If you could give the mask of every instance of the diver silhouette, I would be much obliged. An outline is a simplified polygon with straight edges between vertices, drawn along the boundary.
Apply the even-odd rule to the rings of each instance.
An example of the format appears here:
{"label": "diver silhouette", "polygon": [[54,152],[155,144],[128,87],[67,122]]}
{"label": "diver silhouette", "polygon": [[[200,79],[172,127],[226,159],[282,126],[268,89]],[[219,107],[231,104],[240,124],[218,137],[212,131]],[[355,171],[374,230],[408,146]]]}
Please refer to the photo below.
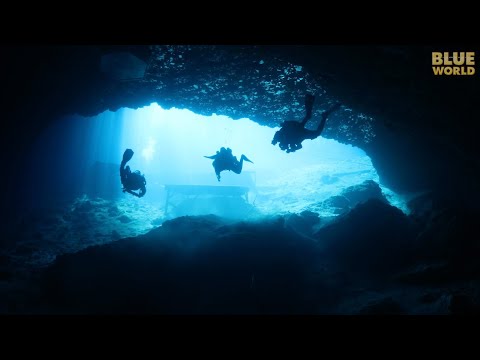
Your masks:
{"label": "diver silhouette", "polygon": [[219,182],[221,178],[220,173],[225,170],[233,171],[234,173],[239,174],[241,173],[243,166],[243,161],[254,163],[245,156],[246,155],[241,155],[240,161],[238,161],[237,157],[232,155],[232,151],[230,148],[226,148],[222,147],[219,152],[218,150],[215,155],[209,156],[203,156],[209,159],[214,159],[212,164]]}
{"label": "diver silhouette", "polygon": [[[146,181],[144,176],[139,171],[131,172],[129,165],[125,167],[126,163],[132,159],[134,152],[130,149],[126,149],[123,155],[123,158],[120,167],[120,174],[121,182],[123,186],[123,192],[127,192],[131,194],[140,198],[144,196],[146,192]],[[140,190],[139,193],[134,192],[134,190]]]}
{"label": "diver silhouette", "polygon": [[306,114],[304,118],[301,122],[295,121],[284,121],[281,125],[281,129],[276,132],[271,144],[275,145],[278,143],[281,150],[286,150],[287,153],[294,152],[302,148],[302,141],[306,139],[310,139],[312,140],[318,137],[322,132],[329,114],[339,109],[340,103],[335,104],[327,110],[322,113],[322,118],[320,123],[316,130],[305,129],[306,122],[311,119],[312,115],[313,104],[315,99],[314,95],[306,94],[305,103]]}

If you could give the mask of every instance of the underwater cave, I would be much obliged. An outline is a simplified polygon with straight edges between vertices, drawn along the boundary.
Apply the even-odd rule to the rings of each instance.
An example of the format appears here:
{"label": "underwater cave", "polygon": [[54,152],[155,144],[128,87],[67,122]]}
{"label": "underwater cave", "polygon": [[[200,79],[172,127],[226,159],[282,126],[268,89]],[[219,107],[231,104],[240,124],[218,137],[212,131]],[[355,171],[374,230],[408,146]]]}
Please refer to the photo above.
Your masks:
{"label": "underwater cave", "polygon": [[[5,66],[21,69],[29,52],[38,58],[38,69],[23,73],[23,82],[14,71],[6,79],[12,90],[6,115],[13,132],[4,132],[2,158],[9,175],[2,178],[3,188],[16,189],[2,196],[2,222],[5,235],[0,248],[0,277],[2,296],[0,312],[10,314],[34,313],[171,314],[433,314],[478,313],[480,289],[476,281],[480,268],[474,260],[480,249],[478,242],[468,235],[478,214],[478,160],[471,156],[473,143],[466,130],[448,122],[450,116],[471,116],[473,110],[464,98],[445,103],[445,89],[430,78],[411,80],[412,69],[420,66],[411,56],[428,56],[430,47],[414,47],[250,46],[171,46],[114,46],[22,48],[8,48]],[[339,101],[341,108],[329,115],[319,138],[303,140],[302,148],[289,154],[271,143],[285,120],[301,121],[305,114],[305,94],[315,95],[312,115],[305,128],[316,129],[324,111]],[[146,194],[139,198],[123,191],[119,170],[125,148],[135,152],[127,165],[146,177]],[[218,181],[210,157],[223,147],[231,148],[237,159],[244,155],[253,162],[244,162],[240,173],[223,171]],[[364,53],[375,51],[379,62],[365,62]],[[478,90],[478,80],[464,85]],[[396,63],[397,74],[387,64]],[[345,53],[353,62],[345,65]],[[20,134],[13,142],[8,135]]]}
{"label": "underwater cave", "polygon": [[[70,116],[59,120],[43,132],[32,147],[23,187],[26,213],[42,212],[48,207],[52,227],[42,234],[47,241],[29,256],[47,265],[63,248],[68,252],[116,240],[121,237],[142,235],[167,220],[182,216],[216,215],[230,220],[247,221],[269,216],[289,216],[307,211],[323,218],[323,225],[368,199],[376,198],[395,205],[408,214],[408,209],[403,198],[382,185],[368,155],[360,149],[321,137],[304,143],[302,150],[289,154],[272,145],[270,141],[278,129],[260,125],[248,119],[233,120],[225,116],[201,116],[186,110],[164,110],[156,103],[135,110],[122,108],[114,112],[108,111],[93,117]],[[135,149],[136,156],[129,162],[133,169],[140,169],[146,178],[148,196],[138,199],[121,191],[119,170],[121,155],[126,148]],[[217,181],[211,161],[201,155],[215,153],[221,146],[230,147],[256,160],[239,174],[228,171],[223,172],[221,181]],[[59,234],[69,231],[70,236],[57,241]],[[35,234],[23,234],[29,240]],[[57,243],[54,248],[47,248],[53,243]],[[57,169],[53,173],[44,169]]]}

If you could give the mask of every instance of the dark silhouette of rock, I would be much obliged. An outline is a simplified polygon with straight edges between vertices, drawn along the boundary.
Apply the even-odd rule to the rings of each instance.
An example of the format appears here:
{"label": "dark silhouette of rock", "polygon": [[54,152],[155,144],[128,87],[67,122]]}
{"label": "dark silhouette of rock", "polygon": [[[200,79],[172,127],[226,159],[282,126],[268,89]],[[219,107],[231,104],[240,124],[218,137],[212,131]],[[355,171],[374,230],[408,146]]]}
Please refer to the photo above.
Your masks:
{"label": "dark silhouette of rock", "polygon": [[13,276],[11,272],[7,271],[1,271],[0,269],[0,281],[6,281],[10,280]]}
{"label": "dark silhouette of rock", "polygon": [[405,311],[400,304],[399,304],[390,297],[375,302],[366,306],[359,311],[359,314],[366,315],[400,315],[405,314]]}
{"label": "dark silhouette of rock", "polygon": [[[319,303],[304,300],[304,289],[316,257],[314,242],[288,231],[277,218],[263,222],[227,224],[215,216],[183,217],[168,221],[145,236],[120,240],[116,242],[87,249],[78,253],[60,256],[44,275],[47,306],[58,311],[98,313],[208,313],[244,314],[249,313],[281,314],[286,313],[314,313]],[[322,288],[318,283],[313,289],[318,289],[320,300]]]}
{"label": "dark silhouette of rock", "polygon": [[382,276],[410,262],[412,257],[412,242],[414,238],[408,218],[398,209],[378,199],[372,199],[360,204],[348,213],[339,217],[335,222],[319,230],[314,236],[322,245],[327,258],[336,265],[353,272],[367,272],[375,276]]}
{"label": "dark silhouette of rock", "polygon": [[428,304],[436,302],[442,295],[442,293],[440,292],[428,292],[418,298],[420,299],[418,299],[420,303]]}
{"label": "dark silhouette of rock", "polygon": [[320,224],[321,220],[318,214],[310,211],[304,211],[299,214],[293,214],[287,217],[285,224],[301,234],[310,235],[314,232],[314,226]]}
{"label": "dark silhouette of rock", "polygon": [[350,207],[354,208],[357,204],[365,202],[370,199],[377,199],[386,203],[389,203],[383,194],[381,189],[375,181],[371,180],[366,180],[361,184],[352,186],[345,189],[341,194],[344,197],[350,202]]}
{"label": "dark silhouette of rock", "polygon": [[112,230],[111,235],[111,239],[115,241],[115,240],[119,240],[121,237],[121,236],[116,230]]}
{"label": "dark silhouette of rock", "polygon": [[479,315],[480,313],[480,306],[474,302],[471,296],[464,294],[456,294],[451,296],[451,298],[449,306],[449,310],[452,315],[474,315],[472,314]]}
{"label": "dark silhouette of rock", "polygon": [[333,208],[333,213],[336,214],[342,214],[348,212],[351,208],[351,204],[349,200],[344,196],[340,195],[336,195],[338,196],[333,196],[327,199],[321,203],[320,207],[324,207]]}
{"label": "dark silhouette of rock", "polygon": [[164,221],[165,219],[162,217],[158,217],[160,218],[157,218],[151,221],[151,224],[156,226],[161,225]]}
{"label": "dark silhouette of rock", "polygon": [[371,180],[367,180],[358,185],[351,186],[345,189],[338,195],[333,196],[317,205],[321,208],[325,208],[325,207],[333,209],[333,214],[343,214],[354,208],[357,204],[363,203],[371,199],[377,199],[387,204],[388,202],[377,183]]}

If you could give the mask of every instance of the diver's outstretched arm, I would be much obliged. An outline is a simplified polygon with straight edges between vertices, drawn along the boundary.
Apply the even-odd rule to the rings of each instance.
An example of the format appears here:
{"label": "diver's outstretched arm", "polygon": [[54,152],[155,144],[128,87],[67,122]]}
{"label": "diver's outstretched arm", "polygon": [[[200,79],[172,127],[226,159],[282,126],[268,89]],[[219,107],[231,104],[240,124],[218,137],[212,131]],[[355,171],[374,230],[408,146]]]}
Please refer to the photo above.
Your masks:
{"label": "diver's outstretched arm", "polygon": [[217,157],[217,153],[216,155],[208,156],[204,156],[205,158],[212,159],[216,159]]}

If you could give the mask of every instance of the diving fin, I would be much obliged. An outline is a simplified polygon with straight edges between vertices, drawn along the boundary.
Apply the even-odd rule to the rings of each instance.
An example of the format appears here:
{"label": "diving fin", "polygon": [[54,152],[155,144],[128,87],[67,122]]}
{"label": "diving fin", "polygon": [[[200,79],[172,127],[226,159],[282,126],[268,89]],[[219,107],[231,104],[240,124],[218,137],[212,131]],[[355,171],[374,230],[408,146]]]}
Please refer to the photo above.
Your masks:
{"label": "diving fin", "polygon": [[134,154],[133,150],[129,149],[126,149],[123,155],[123,163],[128,163],[126,162],[130,161]]}
{"label": "diving fin", "polygon": [[243,160],[248,162],[252,163],[254,162],[250,160],[244,155],[242,155]]}

